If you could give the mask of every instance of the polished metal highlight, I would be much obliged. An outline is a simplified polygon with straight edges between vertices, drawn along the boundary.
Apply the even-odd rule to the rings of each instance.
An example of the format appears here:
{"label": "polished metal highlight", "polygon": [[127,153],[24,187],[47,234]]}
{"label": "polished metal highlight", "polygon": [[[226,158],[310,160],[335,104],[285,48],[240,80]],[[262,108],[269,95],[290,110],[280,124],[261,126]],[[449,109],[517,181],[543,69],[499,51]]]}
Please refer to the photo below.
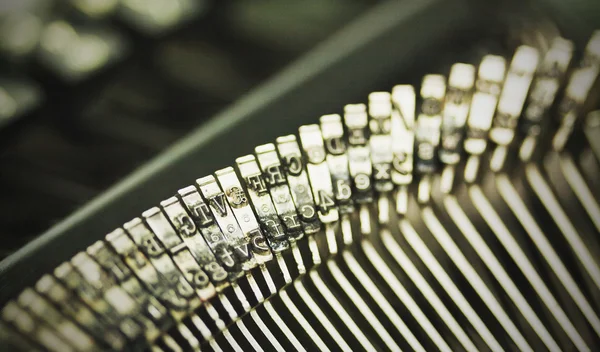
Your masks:
{"label": "polished metal highlight", "polygon": [[[198,258],[209,258],[207,270],[214,273],[212,279],[217,289],[228,285],[227,281],[224,277],[222,269],[227,270],[229,281],[234,281],[243,276],[239,261],[233,254],[233,250],[226,239],[217,222],[213,213],[198,191],[195,186],[189,186],[178,191],[180,197],[195,225],[208,245],[209,250],[203,248],[202,244],[202,239],[195,236],[187,238],[193,238],[196,243],[195,248],[191,252]],[[210,250],[215,257],[217,261],[210,262]]]}
{"label": "polished metal highlight", "polygon": [[250,239],[245,235],[237,221],[227,200],[225,194],[221,189],[214,176],[206,176],[196,181],[201,193],[206,200],[209,207],[227,242],[232,249],[235,257],[239,262],[243,271],[249,270],[253,268],[257,265],[256,260],[250,248]]}
{"label": "polished metal highlight", "polygon": [[391,180],[391,167],[393,159],[391,129],[391,122],[392,106],[390,93],[386,92],[376,92],[369,94],[368,98],[369,102],[368,108],[369,118],[369,125],[371,133],[369,140],[371,160],[373,167],[373,171],[374,187],[377,192],[390,192],[393,188],[393,184]]}
{"label": "polished metal highlight", "polygon": [[446,91],[446,79],[443,75],[429,74],[424,77],[422,83],[420,92],[421,104],[415,127],[415,140],[416,168],[419,173],[425,174],[429,174],[435,171],[437,166],[437,156],[441,132],[442,120]]}
{"label": "polished metal highlight", "polygon": [[306,166],[314,197],[315,197],[320,221],[325,224],[326,237],[330,253],[333,254],[337,253],[338,249],[334,226],[339,220],[340,216],[336,204],[333,192],[333,185],[330,172],[326,160],[326,152],[319,125],[307,125],[299,127],[299,133],[301,144],[307,160]]}
{"label": "polished metal highlight", "polygon": [[443,75],[433,74],[429,74],[423,78],[420,92],[421,100],[421,105],[415,128],[415,151],[416,157],[415,164],[417,172],[421,175],[418,188],[418,199],[420,203],[426,203],[430,200],[431,186],[431,179],[430,175],[437,170],[438,160],[438,150],[440,142],[441,133],[442,117],[446,92],[446,79]]}
{"label": "polished metal highlight", "polygon": [[[215,256],[204,239],[199,233],[195,223],[175,196],[170,198],[161,202],[162,209],[169,220],[173,227],[178,233],[187,247],[186,249],[179,245],[173,256],[176,263],[184,273],[188,273],[192,277],[195,284],[201,291],[201,297],[204,301],[215,295],[215,290],[220,291],[228,284],[228,272],[218,262]],[[164,226],[168,225],[163,220],[160,220]],[[155,224],[155,226],[160,226],[160,224]],[[157,218],[162,219],[160,215]]]}
{"label": "polished metal highlight", "polygon": [[236,159],[237,166],[242,177],[245,181],[249,196],[258,220],[266,235],[268,242],[273,253],[277,254],[289,249],[289,243],[282,224],[276,211],[262,174],[255,157],[252,154]]}
{"label": "polished metal highlight", "polygon": [[271,195],[277,213],[284,227],[284,231],[287,235],[290,242],[294,242],[303,238],[304,234],[298,213],[292,198],[289,185],[288,185],[284,169],[278,155],[274,144],[265,144],[255,148],[256,157],[262,171],[264,179]]}
{"label": "polished metal highlight", "polygon": [[[352,194],[354,201],[358,204],[370,204],[374,199],[372,179],[372,168],[369,145],[369,128],[367,110],[365,104],[349,104],[344,107],[344,122],[348,132],[348,145],[347,149],[349,173],[352,179],[353,190]],[[410,149],[412,152],[412,145]]]}
{"label": "polished metal highlight", "polygon": [[465,143],[465,150],[472,155],[480,155],[486,150],[488,133],[492,125],[494,115],[505,77],[506,65],[506,61],[503,57],[491,55],[486,55],[479,66],[476,84],[476,91],[473,96],[467,123],[467,137]]}
{"label": "polished metal highlight", "polygon": [[526,46],[521,46],[516,50],[509,67],[498,103],[497,111],[493,121],[493,125],[490,131],[490,139],[497,144],[501,146],[506,146],[513,141],[516,127],[520,116],[531,84],[538,65],[539,57],[538,50],[532,47]]}
{"label": "polished metal highlight", "polygon": [[478,70],[478,76],[476,82],[476,91],[472,98],[467,125],[466,138],[464,144],[464,149],[469,155],[465,168],[465,173],[464,178],[466,182],[474,182],[478,174],[479,169],[480,157],[485,151],[487,147],[488,135],[492,124],[505,76],[506,70],[506,61],[503,57],[494,55],[486,55],[482,60]]}
{"label": "polished metal highlight", "polygon": [[[179,271],[168,252],[172,247],[162,245],[160,239],[144,224],[140,218],[136,218],[124,224],[124,228],[144,255],[145,254],[160,276],[159,281],[172,289],[178,300],[183,306],[189,309],[194,309],[200,305],[200,299],[195,293],[194,289],[186,279],[181,271]],[[175,240],[169,244],[175,246]]]}
{"label": "polished metal highlight", "polygon": [[344,136],[344,131],[341,116],[336,114],[321,116],[320,122],[323,139],[327,153],[326,160],[329,167],[333,185],[335,198],[341,215],[348,214],[354,211],[354,205],[352,199],[352,188],[350,179],[349,162],[346,142]]}
{"label": "polished metal highlight", "polygon": [[232,167],[229,167],[218,171],[215,174],[221,186],[225,191],[230,206],[241,228],[245,235],[250,241],[253,254],[258,264],[262,265],[273,258],[272,254],[256,218],[253,210],[250,205],[250,200],[247,194]]}
{"label": "polished metal highlight", "polygon": [[465,137],[464,131],[468,116],[474,88],[476,68],[472,65],[463,63],[456,63],[451,68],[448,81],[448,89],[444,106],[443,116],[441,128],[441,139],[439,153],[439,159],[444,165],[441,177],[440,186],[440,190],[444,193],[449,193],[453,189],[455,181],[455,169],[462,157],[464,137]]}
{"label": "polished metal highlight", "polygon": [[175,292],[175,289],[168,285],[168,281],[162,280],[162,277],[158,270],[154,267],[146,255],[141,251],[137,247],[131,238],[121,229],[117,229],[106,236],[106,241],[121,258],[124,262],[140,280],[150,292],[154,296],[158,298],[171,312],[171,314],[175,316],[177,320],[181,320],[186,314],[188,307],[188,303],[186,298],[179,295]]}
{"label": "polished metal highlight", "polygon": [[560,37],[558,37],[553,40],[549,49],[542,59],[537,71],[530,90],[526,107],[523,113],[521,128],[525,136],[519,152],[521,160],[528,161],[532,156],[538,143],[538,137],[541,133],[543,127],[548,127],[543,125],[544,121],[561,88],[566,72],[571,62],[573,54],[574,46],[572,42]]}
{"label": "polished metal highlight", "polygon": [[339,213],[335,205],[333,190],[333,186],[328,166],[326,163],[326,153],[319,125],[307,125],[299,127],[299,134],[302,148],[306,156],[306,167],[313,193],[319,212],[319,217],[323,223],[332,223],[339,220]]}
{"label": "polished metal highlight", "polygon": [[444,104],[441,128],[441,140],[439,152],[439,157],[441,162],[447,165],[456,165],[461,160],[462,144],[464,137],[464,130],[467,120],[475,82],[476,69],[473,65],[462,63],[455,63],[451,68],[448,80],[448,86]]}
{"label": "polished metal highlight", "polygon": [[349,168],[349,159],[346,153],[347,148],[344,136],[344,131],[341,116],[336,114],[324,115],[320,118],[323,139],[328,153],[326,158],[329,168],[334,188],[334,192],[340,213],[341,221],[341,226],[344,244],[349,245],[353,242],[352,233],[347,230],[350,226],[350,214],[354,212],[355,208],[353,200],[351,178]]}
{"label": "polished metal highlight", "polygon": [[311,235],[317,233],[321,228],[321,223],[318,216],[315,199],[312,193],[303,157],[295,135],[281,136],[276,139],[277,150],[284,166],[287,180],[293,200],[299,215],[303,228],[304,234]]}
{"label": "polished metal highlight", "polygon": [[[207,301],[214,296],[216,292],[215,288],[207,274],[192,255],[186,243],[180,238],[166,218],[165,214],[161,212],[159,208],[155,207],[143,212],[142,215],[151,230],[158,238],[169,254],[175,264],[195,291],[197,296],[203,301]],[[224,269],[221,273],[222,277],[225,277]],[[190,219],[187,223],[191,223]]]}

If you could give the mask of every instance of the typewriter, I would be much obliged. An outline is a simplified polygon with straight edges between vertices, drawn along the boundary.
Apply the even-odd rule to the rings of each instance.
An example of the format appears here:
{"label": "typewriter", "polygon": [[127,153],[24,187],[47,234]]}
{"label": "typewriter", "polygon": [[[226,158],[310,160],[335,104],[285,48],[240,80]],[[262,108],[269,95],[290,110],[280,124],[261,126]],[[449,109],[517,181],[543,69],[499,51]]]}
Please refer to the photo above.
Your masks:
{"label": "typewriter", "polygon": [[[0,272],[0,345],[11,351],[199,351],[401,351],[596,351],[600,346],[600,121],[598,77],[600,73],[600,36],[597,4],[585,1],[566,4],[550,1],[516,3],[449,0],[360,2],[315,2],[316,13],[332,13],[325,27],[299,45],[279,41],[280,54],[259,52],[259,44],[236,43],[230,48],[255,76],[255,80],[234,79],[223,58],[189,52],[184,47],[210,52],[209,39],[196,48],[196,33],[228,19],[239,33],[264,34],[263,49],[294,33],[270,33],[282,10],[271,2],[212,4],[191,0],[138,2],[124,1],[75,1],[3,21],[21,37],[5,43],[5,70],[0,92],[3,135],[2,176],[13,183],[61,192],[62,201],[86,200],[95,192],[51,177],[40,178],[22,165],[47,165],[23,159],[28,147],[44,151],[63,141],[88,148],[71,155],[64,171],[96,173],[99,190],[199,124],[190,114],[217,114],[40,236],[34,236],[70,211],[25,190],[6,188],[5,205],[7,242]],[[190,85],[166,98],[173,77]],[[39,36],[18,29],[23,20],[39,30]],[[194,93],[203,88],[214,95],[199,103]],[[301,56],[270,79],[263,79],[297,56]],[[77,45],[89,46],[90,57],[78,55]],[[159,82],[151,70],[169,70]],[[123,165],[122,169],[101,170],[104,165]],[[237,82],[232,85],[220,84],[223,76]],[[211,70],[191,70],[204,62]],[[158,52],[161,60],[144,63]],[[111,148],[98,148],[109,140]]]}

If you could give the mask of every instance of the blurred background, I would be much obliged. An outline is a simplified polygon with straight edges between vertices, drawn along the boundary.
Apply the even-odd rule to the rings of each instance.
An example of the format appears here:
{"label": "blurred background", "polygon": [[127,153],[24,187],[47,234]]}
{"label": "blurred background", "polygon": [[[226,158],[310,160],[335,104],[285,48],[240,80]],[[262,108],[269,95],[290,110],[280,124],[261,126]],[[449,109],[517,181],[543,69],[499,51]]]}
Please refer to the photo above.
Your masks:
{"label": "blurred background", "polygon": [[202,123],[376,3],[376,0],[319,0],[285,1],[259,0],[248,1],[186,0],[4,0],[0,2],[0,212],[0,260],[16,250]]}

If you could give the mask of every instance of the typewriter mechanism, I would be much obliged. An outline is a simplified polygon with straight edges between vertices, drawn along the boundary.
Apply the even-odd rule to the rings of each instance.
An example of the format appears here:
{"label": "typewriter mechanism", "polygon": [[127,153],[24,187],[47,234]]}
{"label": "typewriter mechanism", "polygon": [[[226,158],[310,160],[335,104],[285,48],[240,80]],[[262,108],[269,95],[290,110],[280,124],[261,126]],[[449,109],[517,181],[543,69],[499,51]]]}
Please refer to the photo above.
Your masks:
{"label": "typewriter mechanism", "polygon": [[0,306],[0,344],[4,350],[59,351],[149,350],[154,351],[401,351],[596,351],[600,346],[600,120],[598,80],[600,73],[600,30],[589,34],[587,44],[579,47],[551,26],[539,26],[521,33],[510,54],[486,50],[474,61],[463,60],[426,75],[418,82],[403,82],[400,76],[392,89],[372,92],[360,102],[339,102],[339,113],[326,114],[242,155],[231,165],[181,185],[176,193],[92,242],[55,267],[48,267]]}

